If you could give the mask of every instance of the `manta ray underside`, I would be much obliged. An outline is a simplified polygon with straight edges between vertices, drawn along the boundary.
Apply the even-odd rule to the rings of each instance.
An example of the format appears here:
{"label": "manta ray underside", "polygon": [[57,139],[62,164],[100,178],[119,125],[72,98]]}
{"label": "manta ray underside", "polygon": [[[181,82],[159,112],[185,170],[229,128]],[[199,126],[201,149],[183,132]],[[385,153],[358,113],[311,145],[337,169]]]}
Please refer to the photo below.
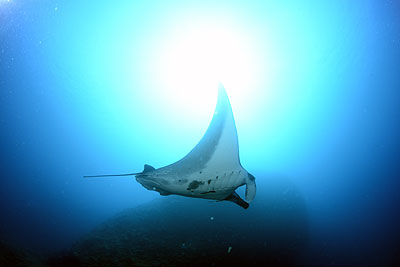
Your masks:
{"label": "manta ray underside", "polygon": [[[219,87],[218,100],[212,120],[206,132],[198,144],[184,157],[180,160],[170,165],[156,169],[149,165],[145,164],[144,170],[139,173],[108,175],[84,176],[88,177],[123,176],[135,175],[137,181],[147,189],[156,191],[163,195],[168,195],[173,194],[191,197],[210,199],[221,201],[224,200],[231,201],[246,209],[254,198],[256,193],[256,189],[255,178],[242,167],[239,157],[237,132],[230,103],[224,87],[221,84]],[[242,185],[246,185],[245,201],[234,191]]]}

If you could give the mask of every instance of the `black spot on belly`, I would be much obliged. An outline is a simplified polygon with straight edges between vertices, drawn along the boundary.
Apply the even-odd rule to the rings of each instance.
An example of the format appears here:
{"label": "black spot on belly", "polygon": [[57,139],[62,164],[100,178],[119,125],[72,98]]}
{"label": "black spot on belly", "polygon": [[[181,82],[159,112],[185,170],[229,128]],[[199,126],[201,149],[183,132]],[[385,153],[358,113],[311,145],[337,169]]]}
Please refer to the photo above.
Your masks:
{"label": "black spot on belly", "polygon": [[218,176],[216,176],[216,179],[218,179]]}
{"label": "black spot on belly", "polygon": [[204,184],[204,182],[200,182],[196,180],[195,180],[191,182],[188,187],[187,190],[192,190],[198,188],[199,186]]}
{"label": "black spot on belly", "polygon": [[187,183],[189,181],[186,179],[178,179],[178,183],[181,184]]}
{"label": "black spot on belly", "polygon": [[208,182],[209,185],[211,183],[211,179],[209,179]]}
{"label": "black spot on belly", "polygon": [[249,173],[248,174],[248,178],[252,181],[256,180],[255,179],[255,177]]}

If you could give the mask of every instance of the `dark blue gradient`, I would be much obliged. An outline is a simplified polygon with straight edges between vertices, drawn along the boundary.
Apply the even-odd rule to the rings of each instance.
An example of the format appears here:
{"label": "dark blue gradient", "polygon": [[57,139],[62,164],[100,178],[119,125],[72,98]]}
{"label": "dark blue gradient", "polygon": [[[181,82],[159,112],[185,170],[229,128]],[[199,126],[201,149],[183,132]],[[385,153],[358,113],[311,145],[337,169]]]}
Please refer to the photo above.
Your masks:
{"label": "dark blue gradient", "polygon": [[199,21],[211,16],[222,21],[227,17],[253,34],[262,64],[256,66],[258,78],[249,90],[242,84],[233,91],[234,83],[226,81],[225,86],[231,100],[238,130],[241,162],[256,178],[260,194],[282,179],[298,190],[307,211],[308,243],[298,260],[299,264],[391,266],[399,262],[400,232],[400,181],[400,4],[395,1],[241,1],[229,2],[197,1],[20,1],[0,1],[0,237],[5,243],[40,253],[47,253],[67,249],[83,235],[117,212],[160,198],[157,194],[146,190],[132,178],[83,179],[82,175],[139,172],[145,163],[160,167],[178,160],[193,148],[207,128],[216,101],[217,89],[203,110],[183,110],[174,101],[179,97],[176,91],[163,89],[156,68],[157,58],[152,57],[169,37],[164,31],[175,17],[183,17]]}

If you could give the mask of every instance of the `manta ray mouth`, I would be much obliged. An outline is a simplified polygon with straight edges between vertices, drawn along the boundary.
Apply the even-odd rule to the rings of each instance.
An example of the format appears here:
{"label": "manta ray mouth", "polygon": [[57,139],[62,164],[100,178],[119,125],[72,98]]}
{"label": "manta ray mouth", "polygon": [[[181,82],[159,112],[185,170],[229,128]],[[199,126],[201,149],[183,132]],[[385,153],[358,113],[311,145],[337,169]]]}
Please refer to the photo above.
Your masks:
{"label": "manta ray mouth", "polygon": [[141,177],[136,177],[136,180],[146,188],[146,189],[151,190],[156,190],[161,184],[157,181],[154,179],[148,177],[140,176]]}

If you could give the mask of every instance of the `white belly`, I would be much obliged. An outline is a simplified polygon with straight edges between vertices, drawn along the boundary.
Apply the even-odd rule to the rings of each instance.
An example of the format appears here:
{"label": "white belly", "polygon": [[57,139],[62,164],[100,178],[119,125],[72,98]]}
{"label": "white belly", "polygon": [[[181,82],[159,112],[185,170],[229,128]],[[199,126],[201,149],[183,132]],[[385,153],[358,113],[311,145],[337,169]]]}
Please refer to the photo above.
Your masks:
{"label": "white belly", "polygon": [[174,193],[180,195],[192,197],[222,200],[229,196],[236,188],[246,183],[247,172],[241,168],[240,169],[223,172],[217,172],[213,173],[201,172],[192,174],[187,178],[188,182],[182,186],[172,186],[175,188],[171,188],[171,193]]}

